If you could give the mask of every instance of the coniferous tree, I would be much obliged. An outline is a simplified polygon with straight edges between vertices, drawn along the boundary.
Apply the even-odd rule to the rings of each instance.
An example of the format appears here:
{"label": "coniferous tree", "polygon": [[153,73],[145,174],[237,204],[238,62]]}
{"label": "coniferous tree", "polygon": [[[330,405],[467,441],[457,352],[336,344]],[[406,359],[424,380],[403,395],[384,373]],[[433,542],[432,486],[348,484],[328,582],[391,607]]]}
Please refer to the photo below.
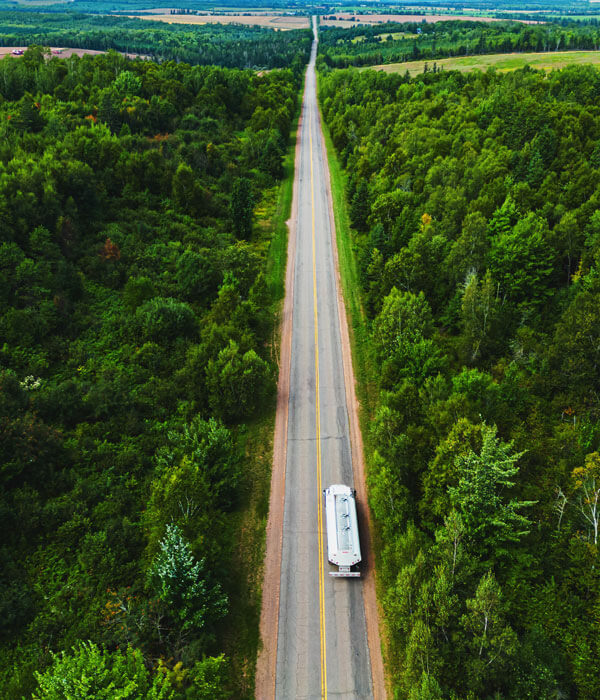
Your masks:
{"label": "coniferous tree", "polygon": [[254,204],[254,199],[252,194],[250,181],[246,178],[242,177],[235,180],[232,190],[230,210],[234,233],[238,238],[247,239],[251,236],[252,227]]}

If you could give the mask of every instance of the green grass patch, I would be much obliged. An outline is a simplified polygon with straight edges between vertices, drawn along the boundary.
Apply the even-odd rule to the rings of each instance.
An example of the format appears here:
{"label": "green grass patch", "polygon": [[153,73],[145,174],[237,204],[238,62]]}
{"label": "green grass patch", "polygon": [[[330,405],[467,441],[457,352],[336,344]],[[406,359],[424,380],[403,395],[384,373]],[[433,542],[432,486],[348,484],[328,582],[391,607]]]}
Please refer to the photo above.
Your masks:
{"label": "green grass patch", "polygon": [[[233,569],[237,572],[229,591],[231,598],[231,612],[227,619],[228,630],[224,636],[226,651],[231,660],[234,683],[233,696],[240,700],[251,700],[254,696],[255,670],[260,638],[259,632],[266,526],[268,514],[275,415],[275,400],[270,409],[263,415],[240,430],[239,442],[244,453],[244,480],[234,527],[236,544],[233,555]],[[298,113],[290,138],[290,144],[284,160],[284,179],[265,193],[256,210],[255,233],[270,240],[266,263],[266,280],[271,295],[274,323],[271,350],[273,357],[279,357],[279,319],[285,291],[285,275],[287,256],[288,231],[286,223],[290,217],[295,171],[294,167]]]}
{"label": "green grass patch", "polygon": [[[415,38],[419,36],[417,34],[413,34],[406,32],[394,32],[390,33],[378,35],[381,39],[381,41],[393,40],[397,40],[407,38]],[[360,35],[351,39],[351,43],[355,44],[364,42],[368,38],[364,35]],[[344,43],[344,39],[339,39],[337,43],[342,44]]]}
{"label": "green grass patch", "polygon": [[[290,144],[284,160],[284,179],[276,189],[271,218],[272,236],[267,258],[266,271],[266,279],[268,287],[276,304],[280,303],[285,294],[285,271],[287,259],[287,246],[288,236],[287,221],[290,217],[292,200],[295,169],[295,154],[297,134],[295,127],[290,138]],[[294,123],[297,127],[297,119]]]}
{"label": "green grass patch", "polygon": [[386,35],[380,35],[383,41],[390,39],[396,40],[410,38],[418,38],[418,34],[406,32],[394,32]]}
{"label": "green grass patch", "polygon": [[[435,63],[438,70],[457,70],[463,72],[471,71],[476,69],[483,70],[494,68],[499,71],[508,71],[518,69],[528,65],[535,69],[546,70],[559,69],[569,65],[575,65],[600,64],[600,51],[565,51],[561,52],[521,53],[481,55],[447,58],[424,61],[413,61],[383,65],[372,66],[370,69],[380,70],[391,73],[408,71],[413,76],[424,72],[426,64],[431,71]],[[357,70],[364,70],[369,68],[360,68]]]}
{"label": "green grass patch", "polygon": [[559,12],[555,15],[552,11],[544,14],[545,19],[547,17],[551,20],[558,19],[577,20],[588,21],[592,19],[599,19],[599,15],[597,13],[583,14],[572,14]]}
{"label": "green grass patch", "polygon": [[232,569],[236,572],[229,589],[231,611],[226,621],[227,630],[224,636],[224,645],[232,666],[231,677],[234,683],[233,696],[242,700],[251,700],[254,696],[255,667],[259,643],[259,627],[261,603],[263,565],[268,508],[275,412],[271,409],[265,416],[246,426],[238,437],[244,453],[244,478],[240,500],[243,505],[236,513],[234,528],[235,533],[235,544]]}

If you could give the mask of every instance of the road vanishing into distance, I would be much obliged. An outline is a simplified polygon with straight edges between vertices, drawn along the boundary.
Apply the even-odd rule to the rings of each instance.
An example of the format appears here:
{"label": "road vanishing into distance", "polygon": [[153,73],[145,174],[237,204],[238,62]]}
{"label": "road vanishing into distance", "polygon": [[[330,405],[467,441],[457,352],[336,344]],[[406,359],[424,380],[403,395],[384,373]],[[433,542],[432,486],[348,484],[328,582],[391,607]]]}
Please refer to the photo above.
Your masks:
{"label": "road vanishing into distance", "polygon": [[373,686],[361,579],[330,578],[325,533],[325,515],[322,490],[333,482],[353,485],[354,481],[342,353],[340,326],[326,165],[317,104],[315,62],[317,43],[315,39],[307,72],[299,144],[297,152],[297,208],[289,392],[278,623],[274,693],[278,700],[341,698],[352,699],[373,698]]}

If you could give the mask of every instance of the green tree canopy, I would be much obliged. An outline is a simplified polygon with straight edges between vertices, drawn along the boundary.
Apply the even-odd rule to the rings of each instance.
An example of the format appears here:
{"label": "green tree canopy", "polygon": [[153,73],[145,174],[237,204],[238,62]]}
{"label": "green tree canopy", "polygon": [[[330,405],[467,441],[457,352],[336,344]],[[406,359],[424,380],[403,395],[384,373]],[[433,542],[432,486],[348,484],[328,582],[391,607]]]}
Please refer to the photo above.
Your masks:
{"label": "green tree canopy", "polygon": [[53,661],[49,668],[42,672],[35,672],[38,685],[32,696],[35,700],[173,700],[175,693],[168,677],[161,674],[153,676],[146,667],[144,658],[140,651],[129,647],[124,651],[109,652],[100,648],[92,642],[81,642],[69,652],[53,653]]}
{"label": "green tree canopy", "polygon": [[474,547],[484,545],[488,555],[497,556],[502,555],[508,542],[516,542],[529,532],[530,520],[520,512],[525,507],[533,505],[531,501],[519,501],[514,498],[507,499],[505,492],[515,486],[513,479],[520,470],[516,463],[524,454],[513,452],[513,443],[506,443],[497,437],[497,427],[484,425],[482,429],[482,442],[479,454],[471,450],[456,457],[455,463],[458,474],[458,484],[449,488],[451,502],[461,515],[465,525],[467,537],[471,538]]}

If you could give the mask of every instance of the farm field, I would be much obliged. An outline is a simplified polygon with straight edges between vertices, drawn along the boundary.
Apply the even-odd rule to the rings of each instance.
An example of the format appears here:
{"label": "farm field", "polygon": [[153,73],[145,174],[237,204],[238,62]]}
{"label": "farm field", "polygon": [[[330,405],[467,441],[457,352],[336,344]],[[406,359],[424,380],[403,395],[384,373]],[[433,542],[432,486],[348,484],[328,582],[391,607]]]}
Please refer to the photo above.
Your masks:
{"label": "farm field", "polygon": [[[361,24],[370,25],[391,22],[423,22],[434,23],[444,21],[470,21],[491,22],[502,21],[497,18],[472,15],[432,14],[367,14],[335,13],[335,19],[327,19],[321,18],[320,25],[341,28],[354,27]],[[523,20],[524,23],[536,23],[532,21]]]}
{"label": "farm field", "polygon": [[[600,51],[566,51],[564,52],[522,53],[482,55],[448,58],[424,61],[414,61],[369,67],[370,69],[379,70],[389,73],[404,72],[408,70],[411,75],[422,73],[426,64],[431,69],[435,63],[438,69],[466,72],[477,69],[484,70],[491,66],[500,71],[514,70],[529,65],[537,69],[549,70],[562,68],[568,65],[600,64]],[[362,68],[358,70],[365,70],[368,68]]]}
{"label": "farm field", "polygon": [[132,18],[163,22],[171,24],[201,25],[210,24],[233,24],[256,25],[267,28],[272,28],[282,30],[304,29],[309,28],[309,17],[266,14],[238,15],[180,15],[167,13],[160,14],[155,13],[144,15],[127,15]]}

